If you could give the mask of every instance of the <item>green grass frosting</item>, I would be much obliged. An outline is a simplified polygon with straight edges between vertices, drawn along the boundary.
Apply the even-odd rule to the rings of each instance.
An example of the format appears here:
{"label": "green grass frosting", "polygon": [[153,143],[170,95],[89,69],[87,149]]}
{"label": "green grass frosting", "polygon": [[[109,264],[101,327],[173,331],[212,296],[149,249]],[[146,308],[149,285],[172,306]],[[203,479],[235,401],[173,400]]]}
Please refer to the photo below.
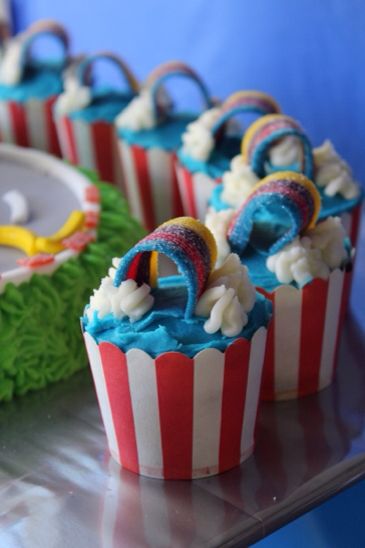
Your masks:
{"label": "green grass frosting", "polygon": [[143,236],[143,231],[139,224],[130,216],[127,204],[117,189],[105,183],[98,182],[90,172],[84,172],[100,190],[101,200],[101,211],[97,241],[88,245],[84,252],[62,264],[51,276],[34,274],[30,280],[17,286],[9,282],[0,297],[0,401],[10,400],[14,395],[22,395],[29,391],[42,388],[49,384],[66,378],[87,365],[87,359],[80,328],[80,317],[93,289],[99,285],[100,279],[105,275],[114,255],[119,257]]}

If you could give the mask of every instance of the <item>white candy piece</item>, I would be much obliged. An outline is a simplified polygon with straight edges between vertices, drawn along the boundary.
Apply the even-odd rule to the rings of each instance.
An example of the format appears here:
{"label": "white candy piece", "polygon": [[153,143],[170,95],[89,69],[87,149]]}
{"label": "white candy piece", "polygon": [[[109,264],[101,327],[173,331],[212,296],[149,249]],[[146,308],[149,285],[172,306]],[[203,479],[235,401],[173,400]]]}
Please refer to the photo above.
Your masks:
{"label": "white candy piece", "polygon": [[24,194],[16,190],[11,190],[2,195],[2,200],[10,207],[10,224],[22,224],[26,223],[29,219],[29,207],[28,202]]}
{"label": "white candy piece", "polygon": [[360,188],[358,184],[353,178],[351,170],[349,166],[338,154],[329,140],[326,140],[321,146],[313,149],[314,162],[316,169],[316,182],[320,187],[324,187],[324,193],[328,196],[332,197],[339,194],[346,199],[352,199],[357,197],[360,192]]}
{"label": "white candy piece", "polygon": [[226,337],[232,337],[239,334],[248,321],[248,312],[253,308],[256,296],[254,287],[248,277],[248,273],[246,267],[240,263],[239,257],[235,254],[230,254],[221,267],[214,270],[210,276],[208,283],[207,288],[201,296],[197,304],[195,312],[199,316],[208,317],[208,320],[204,323],[204,328],[207,333],[212,334],[220,330]]}
{"label": "white candy piece", "polygon": [[294,241],[287,245],[279,252],[269,257],[266,261],[266,265],[269,270],[275,274],[279,282],[285,284],[295,282],[301,287],[310,281],[315,278],[327,279],[331,271],[341,266],[348,256],[344,245],[345,231],[339,217],[330,217],[324,221],[319,223],[315,228],[307,230],[303,237],[297,237]]}

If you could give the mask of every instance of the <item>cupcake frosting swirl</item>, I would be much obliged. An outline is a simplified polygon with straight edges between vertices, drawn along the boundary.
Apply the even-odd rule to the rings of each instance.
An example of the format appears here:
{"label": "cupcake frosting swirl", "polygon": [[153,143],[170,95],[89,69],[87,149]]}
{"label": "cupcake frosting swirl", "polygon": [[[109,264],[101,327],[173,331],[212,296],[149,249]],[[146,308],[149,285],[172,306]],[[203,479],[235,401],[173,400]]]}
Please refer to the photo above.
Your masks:
{"label": "cupcake frosting swirl", "polygon": [[360,193],[359,185],[354,181],[350,167],[338,154],[329,140],[326,140],[321,146],[314,149],[313,152],[316,171],[316,182],[318,186],[324,188],[324,194],[331,197],[339,194],[346,199],[352,199],[357,197]]}

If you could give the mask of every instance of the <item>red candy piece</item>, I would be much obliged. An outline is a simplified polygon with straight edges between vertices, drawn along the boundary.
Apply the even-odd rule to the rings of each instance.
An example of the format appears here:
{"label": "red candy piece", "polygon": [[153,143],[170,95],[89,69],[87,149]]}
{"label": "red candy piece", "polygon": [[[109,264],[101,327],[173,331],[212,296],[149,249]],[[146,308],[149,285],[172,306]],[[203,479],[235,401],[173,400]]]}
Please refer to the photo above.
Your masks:
{"label": "red candy piece", "polygon": [[42,253],[29,257],[21,258],[16,261],[20,266],[24,266],[31,269],[37,268],[45,265],[53,263],[55,259],[53,254]]}
{"label": "red candy piece", "polygon": [[99,190],[96,186],[92,185],[90,185],[86,188],[85,193],[85,197],[86,201],[94,203],[99,203],[100,201],[100,194]]}
{"label": "red candy piece", "polygon": [[73,235],[63,240],[62,243],[66,248],[76,251],[82,251],[90,242],[95,240],[95,236],[89,232],[83,232],[79,231],[74,233]]}
{"label": "red candy piece", "polygon": [[94,228],[98,225],[99,221],[99,213],[95,211],[86,211],[85,214],[85,226],[88,228]]}

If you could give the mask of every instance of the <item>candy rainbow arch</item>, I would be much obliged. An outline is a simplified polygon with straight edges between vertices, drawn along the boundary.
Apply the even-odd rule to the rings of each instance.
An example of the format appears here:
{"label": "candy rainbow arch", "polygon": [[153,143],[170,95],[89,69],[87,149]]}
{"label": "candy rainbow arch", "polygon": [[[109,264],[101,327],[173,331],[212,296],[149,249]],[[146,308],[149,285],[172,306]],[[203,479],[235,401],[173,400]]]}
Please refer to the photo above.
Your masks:
{"label": "candy rainbow arch", "polygon": [[196,83],[202,94],[204,101],[206,104],[206,108],[212,107],[212,103],[209,91],[199,76],[191,67],[180,61],[169,61],[158,66],[150,73],[145,83],[145,87],[151,89],[156,118],[158,118],[158,114],[157,95],[158,91],[165,80],[171,77],[178,76],[184,76],[190,79]]}
{"label": "candy rainbow arch", "polygon": [[139,91],[139,85],[137,80],[128,65],[117,55],[109,51],[99,51],[82,59],[76,69],[76,75],[81,86],[82,85],[87,85],[90,71],[95,63],[100,60],[108,60],[114,64],[120,71],[125,78],[131,90],[136,95]]}
{"label": "candy rainbow arch", "polygon": [[[53,20],[48,20],[47,19],[38,21],[33,24],[25,31],[19,35],[15,40],[19,40],[21,44],[19,62],[21,69],[21,73],[23,72],[30,49],[34,41],[40,36],[48,35],[57,39],[62,46],[64,51],[64,55],[63,64],[65,65],[68,59],[69,53],[69,37],[65,28],[57,22]],[[11,47],[11,40],[10,45]]]}
{"label": "candy rainbow arch", "polygon": [[216,245],[213,235],[201,222],[190,217],[179,217],[171,220],[161,225],[137,244],[122,258],[114,278],[114,284],[117,288],[123,280],[134,279],[138,284],[147,283],[152,286],[156,284],[157,276],[157,254],[162,253],[173,261],[177,266],[180,272],[186,279],[188,294],[185,317],[189,318],[193,315],[197,301],[204,290],[211,272],[215,264],[217,253]]}
{"label": "candy rainbow arch", "polygon": [[246,113],[244,112],[256,113],[260,115],[266,115],[272,113],[280,113],[280,108],[276,101],[269,95],[263,92],[252,90],[244,90],[236,92],[227,98],[221,108],[221,112],[212,129],[212,133],[216,134],[217,132],[228,119],[239,113]]}
{"label": "candy rainbow arch", "polygon": [[288,116],[280,114],[271,114],[262,117],[255,121],[247,130],[242,141],[242,153],[245,160],[259,177],[265,177],[265,162],[267,158],[267,153],[271,145],[282,138],[290,136],[294,136],[298,138],[302,144],[303,150],[303,162],[302,171],[308,179],[313,179],[313,160],[312,147],[308,138],[298,123],[292,118]]}
{"label": "candy rainbow arch", "polygon": [[277,252],[305,230],[314,227],[318,218],[321,205],[320,195],[313,182],[303,175],[295,172],[283,171],[269,175],[257,184],[233,219],[229,228],[227,236],[232,250],[241,256],[249,242],[254,223],[255,214],[263,207],[270,205],[278,205],[286,211],[291,220],[291,228],[275,242],[268,250],[269,255]]}

